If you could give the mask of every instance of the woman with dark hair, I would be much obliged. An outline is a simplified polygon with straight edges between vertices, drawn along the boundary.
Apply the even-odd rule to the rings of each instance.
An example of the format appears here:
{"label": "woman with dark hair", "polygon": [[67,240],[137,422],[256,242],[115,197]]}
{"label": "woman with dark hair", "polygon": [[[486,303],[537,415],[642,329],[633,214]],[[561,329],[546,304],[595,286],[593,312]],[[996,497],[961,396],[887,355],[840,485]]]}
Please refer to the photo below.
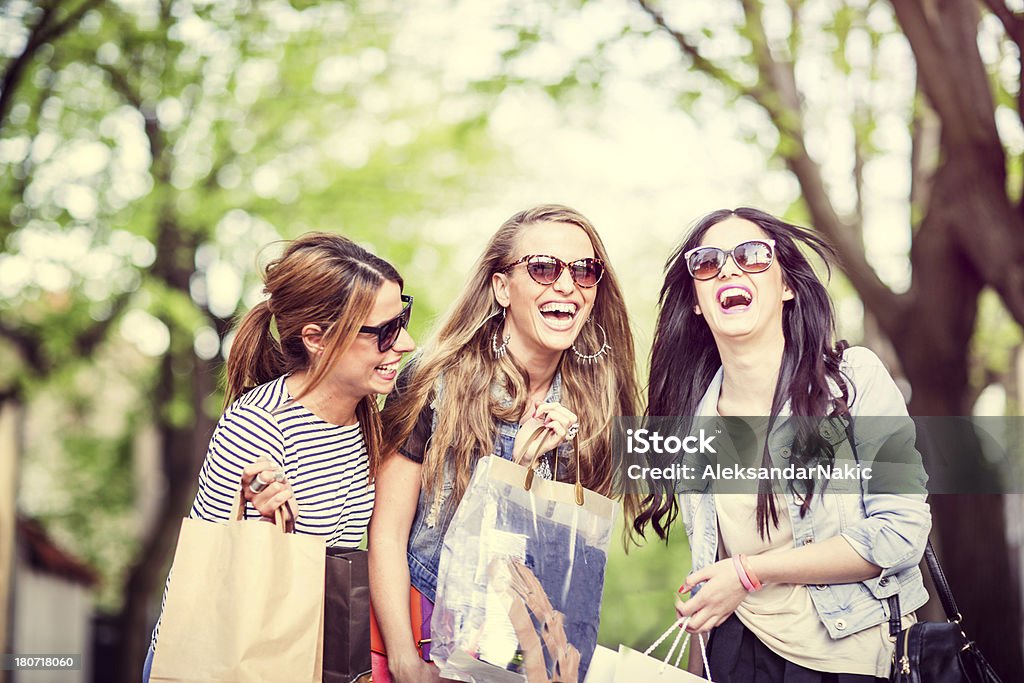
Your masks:
{"label": "woman with dark hair", "polygon": [[[356,548],[363,539],[373,509],[374,489],[369,478],[369,463],[382,447],[382,424],[375,397],[393,390],[401,357],[416,347],[407,330],[413,298],[402,294],[403,280],[392,265],[341,236],[327,233],[310,233],[288,243],[282,256],[268,264],[264,276],[266,299],[252,308],[237,325],[227,362],[226,410],[213,434],[199,477],[199,488],[189,517],[226,523],[240,490],[245,499],[245,519],[272,519],[283,505],[286,521],[295,532],[323,537],[329,546]],[[142,678],[147,681],[158,637],[159,623],[154,633]]]}
{"label": "woman with dark hair", "polygon": [[[914,428],[898,388],[873,352],[834,343],[834,313],[827,291],[801,250],[804,246],[828,262],[833,250],[815,234],[752,208],[717,211],[702,218],[669,260],[653,350],[648,413],[653,416],[679,416],[686,427],[699,420],[747,416],[747,433],[755,437],[753,465],[780,470],[791,463],[803,472],[841,459],[860,462],[881,448],[914,455]],[[679,592],[693,591],[690,600],[677,602],[678,615],[688,618],[688,632],[713,632],[708,649],[710,671],[716,681],[873,681],[887,678],[893,649],[889,636],[888,596],[898,593],[905,626],[927,599],[918,566],[932,521],[923,490],[923,471],[916,467],[912,486],[886,492],[857,482],[758,479],[757,492],[722,494],[717,483],[676,497],[665,491],[651,495],[633,527],[642,534],[648,522],[662,538],[681,507],[690,542],[693,568]],[[700,657],[691,657],[691,670],[699,670]]]}

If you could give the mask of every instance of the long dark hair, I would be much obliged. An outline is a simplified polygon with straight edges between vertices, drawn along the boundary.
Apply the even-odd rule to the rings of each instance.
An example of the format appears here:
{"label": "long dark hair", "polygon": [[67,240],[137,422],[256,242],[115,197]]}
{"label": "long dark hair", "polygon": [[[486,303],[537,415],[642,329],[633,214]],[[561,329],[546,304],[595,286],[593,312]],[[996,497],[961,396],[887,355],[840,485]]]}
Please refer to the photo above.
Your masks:
{"label": "long dark hair", "polygon": [[[785,283],[795,296],[784,304],[782,321],[785,343],[782,361],[772,400],[769,430],[788,401],[792,416],[813,418],[846,416],[850,397],[839,367],[846,342],[832,343],[835,336],[834,311],[828,292],[798,245],[808,247],[824,261],[829,277],[836,254],[830,245],[814,232],[785,222],[756,208],[744,208],[716,210],[700,220],[666,262],[666,277],[658,299],[660,308],[652,351],[648,408],[650,416],[678,416],[691,421],[722,360],[707,322],[695,313],[696,291],[682,254],[698,246],[709,228],[734,215],[756,225],[775,241],[775,254]],[[821,458],[834,460],[834,447],[819,433],[819,419],[796,419],[792,457],[795,464],[805,467]],[[668,487],[650,494],[644,501],[644,510],[634,521],[634,529],[642,536],[648,521],[660,538],[665,538],[678,510],[675,496]],[[757,529],[762,538],[769,537],[768,518],[778,527],[778,513],[769,481],[761,479],[759,485],[757,508]],[[802,498],[801,515],[807,514],[814,491],[813,481],[807,480],[807,487],[798,494]],[[766,441],[762,456],[762,466],[771,465]],[[838,387],[839,397],[834,396],[832,386]]]}

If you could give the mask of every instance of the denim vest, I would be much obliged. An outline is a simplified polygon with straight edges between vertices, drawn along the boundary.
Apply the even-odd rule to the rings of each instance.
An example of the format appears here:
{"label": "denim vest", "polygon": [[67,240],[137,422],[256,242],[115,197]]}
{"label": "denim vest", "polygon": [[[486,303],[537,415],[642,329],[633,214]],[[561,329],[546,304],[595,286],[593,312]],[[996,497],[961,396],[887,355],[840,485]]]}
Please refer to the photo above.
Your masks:
{"label": "denim vest", "polygon": [[[801,517],[799,499],[789,491],[784,495],[792,524],[795,547],[842,535],[865,560],[882,568],[881,575],[861,582],[808,586],[810,596],[819,617],[832,638],[840,638],[881,623],[889,619],[888,597],[898,593],[904,615],[921,607],[928,599],[919,567],[931,526],[931,516],[925,493],[875,494],[868,492],[857,494],[858,481],[830,482],[836,495],[815,495],[805,516]],[[894,438],[913,446],[916,430],[907,413],[903,397],[879,359],[871,351],[859,347],[846,350],[840,370],[851,381],[853,432],[857,451],[852,452],[845,432],[824,427],[821,432],[834,446],[837,459],[869,461],[879,445]],[[709,489],[680,495],[680,505],[691,548],[693,572],[717,561],[719,532],[713,491]],[[789,415],[788,404],[768,437],[768,447],[773,466],[786,466],[794,431],[784,418]],[[697,416],[715,417],[724,371],[719,369],[700,403]],[[926,476],[921,467],[919,489],[923,492]],[[878,433],[898,423],[897,433]],[[907,418],[903,420],[873,420],[869,417]]]}
{"label": "denim vest", "polygon": [[[446,463],[443,485],[429,493],[421,489],[415,515],[410,532],[407,553],[411,584],[432,602],[435,598],[439,563],[444,535],[457,509],[457,502],[452,499],[454,476],[450,463]],[[493,454],[508,460],[512,459],[515,438],[520,428],[519,424],[495,419],[497,432]],[[562,382],[560,372],[555,372],[545,403],[561,402]],[[492,395],[502,407],[509,407],[514,402],[505,388],[494,384],[492,388]],[[436,409],[440,404],[444,381],[439,381],[431,407],[432,411],[431,436],[437,426],[438,418]],[[558,459],[563,461],[569,450],[563,446],[558,449]],[[542,466],[537,472],[546,478],[551,478],[550,468],[545,472]]]}

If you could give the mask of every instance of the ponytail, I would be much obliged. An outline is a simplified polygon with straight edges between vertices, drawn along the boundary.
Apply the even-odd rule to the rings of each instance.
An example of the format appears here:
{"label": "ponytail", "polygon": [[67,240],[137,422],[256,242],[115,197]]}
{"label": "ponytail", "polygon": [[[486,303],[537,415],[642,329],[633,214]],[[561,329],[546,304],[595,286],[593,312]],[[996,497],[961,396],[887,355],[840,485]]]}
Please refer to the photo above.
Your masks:
{"label": "ponytail", "polygon": [[251,388],[280,376],[285,372],[286,363],[279,344],[270,331],[273,315],[267,300],[255,305],[243,318],[236,329],[227,363],[227,384],[225,394],[225,408]]}

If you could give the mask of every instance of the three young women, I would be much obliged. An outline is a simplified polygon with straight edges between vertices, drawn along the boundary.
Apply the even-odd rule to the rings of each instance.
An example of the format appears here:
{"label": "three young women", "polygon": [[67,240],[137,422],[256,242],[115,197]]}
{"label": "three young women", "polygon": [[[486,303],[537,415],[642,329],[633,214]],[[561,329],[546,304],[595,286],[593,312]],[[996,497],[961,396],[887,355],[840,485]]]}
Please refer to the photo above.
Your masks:
{"label": "three young women", "polygon": [[[669,260],[653,349],[648,413],[653,416],[683,416],[683,420],[744,416],[757,438],[755,465],[786,467],[869,458],[881,448],[914,455],[914,429],[901,394],[877,357],[867,349],[835,344],[832,302],[800,247],[826,258],[832,255],[829,246],[813,233],[751,208],[716,211],[701,220]],[[830,488],[795,480],[777,488],[763,481],[755,494],[716,494],[714,486],[656,500],[635,522],[640,532],[649,522],[661,536],[681,506],[694,564],[680,591],[693,591],[692,598],[676,605],[690,632],[712,632],[708,665],[715,681],[838,681],[848,683],[886,679],[891,663],[887,598],[898,592],[905,624],[928,599],[918,567],[932,522],[923,491],[923,470],[916,468],[916,478],[888,491],[829,483]]]}
{"label": "three young women", "polygon": [[[328,545],[353,548],[361,543],[373,508],[374,489],[369,479],[369,460],[378,454],[384,438],[375,396],[390,393],[395,383],[401,358],[416,347],[407,330],[413,298],[403,294],[403,280],[392,265],[338,234],[310,233],[288,243],[283,255],[267,265],[264,275],[266,300],[253,307],[238,324],[227,363],[226,409],[213,434],[199,477],[199,489],[189,517],[220,522],[227,521],[240,491],[245,496],[245,519],[272,518],[280,507],[295,532],[323,537]],[[142,679],[148,681],[154,650],[160,646],[156,628]]]}
{"label": "three young women", "polygon": [[373,680],[408,682],[437,680],[438,671],[417,648],[410,622],[410,595],[428,611],[434,598],[443,537],[479,458],[491,454],[520,462],[528,437],[539,427],[547,428],[541,447],[548,454],[541,475],[575,481],[575,465],[566,439],[579,438],[581,479],[586,488],[607,494],[611,486],[611,421],[614,416],[635,414],[637,397],[632,336],[620,287],[597,232],[585,217],[565,206],[545,205],[515,214],[494,234],[473,270],[468,283],[420,355],[411,362],[384,411],[384,446],[375,467],[377,496],[370,531],[371,597],[387,657],[375,651]]}

